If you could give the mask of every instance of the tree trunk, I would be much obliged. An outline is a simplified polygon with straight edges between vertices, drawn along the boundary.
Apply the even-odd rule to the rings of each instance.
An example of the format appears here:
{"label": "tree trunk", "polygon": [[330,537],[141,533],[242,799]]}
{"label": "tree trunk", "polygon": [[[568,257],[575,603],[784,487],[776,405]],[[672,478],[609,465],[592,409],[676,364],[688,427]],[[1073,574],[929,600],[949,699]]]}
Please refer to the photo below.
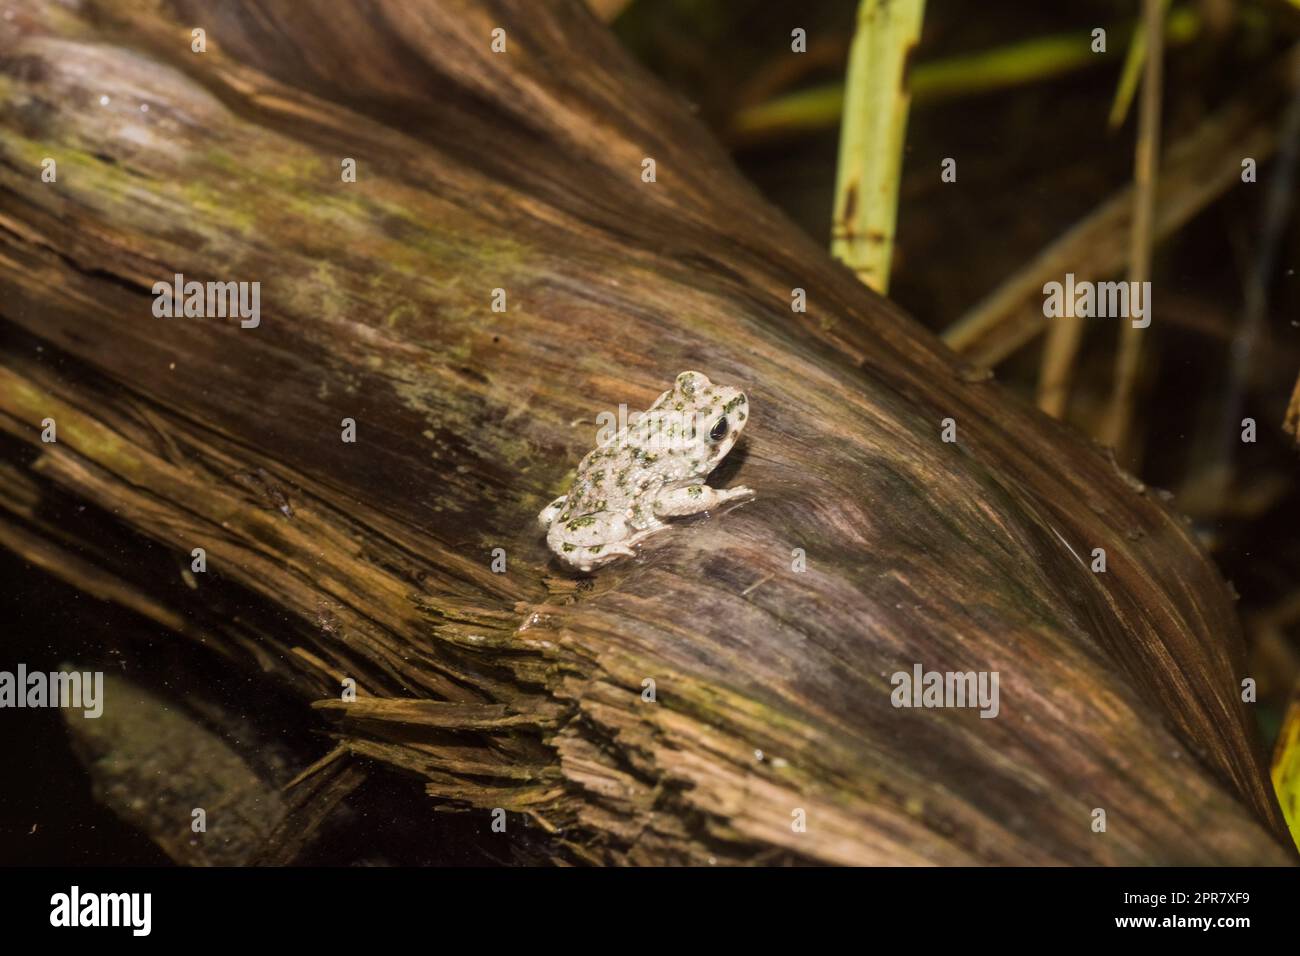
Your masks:
{"label": "tree trunk", "polygon": [[[754,192],[686,107],[629,59],[605,27],[576,2],[250,0],[244,3],[8,0],[0,31],[0,408],[4,544],[90,591],[120,601],[313,702],[344,750],[421,776],[435,805],[518,812],[547,831],[556,859],[593,862],[1074,863],[1280,863],[1293,857],[1241,692],[1245,654],[1228,590],[1178,515],[1094,446],[968,370],[927,332],[863,286]],[[755,488],[752,503],[677,524],[622,562],[576,576],[551,557],[534,518],[594,443],[597,412],[644,408],[686,368],[747,390],[752,420],[717,483]],[[891,674],[924,670],[999,672],[1000,713],[893,706]],[[261,320],[155,317],[153,287],[180,273],[188,280],[261,282]],[[188,570],[192,548],[207,551],[194,590],[131,562],[133,535],[165,544]],[[95,523],[52,520],[45,502],[66,494],[91,507]],[[342,679],[355,679],[360,699],[339,701]],[[57,442],[42,442],[42,420],[56,421]],[[341,441],[343,419],[355,420],[356,442]]]}

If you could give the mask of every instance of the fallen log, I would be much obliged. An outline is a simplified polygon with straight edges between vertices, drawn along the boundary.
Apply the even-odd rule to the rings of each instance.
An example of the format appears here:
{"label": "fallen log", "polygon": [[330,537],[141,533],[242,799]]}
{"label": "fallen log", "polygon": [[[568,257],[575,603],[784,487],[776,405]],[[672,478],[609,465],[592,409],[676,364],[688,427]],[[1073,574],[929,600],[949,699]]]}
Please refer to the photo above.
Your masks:
{"label": "fallen log", "polygon": [[[603,25],[577,3],[459,2],[85,2],[77,7],[13,0],[0,30],[0,426],[5,433],[0,542],[184,635],[311,702],[344,751],[421,777],[435,806],[517,813],[549,835],[549,856],[577,862],[1086,863],[1281,863],[1293,858],[1241,689],[1245,658],[1229,592],[1178,514],[1076,433],[1012,398],[834,262],[755,192],[684,106],[627,57]],[[534,519],[595,442],[597,413],[646,407],[685,368],[746,390],[753,420],[713,483],[753,487],[755,500],[650,538],[638,557],[575,576],[550,554]],[[208,571],[181,588],[133,569],[128,547],[46,519],[41,501],[65,494],[188,561],[202,547]],[[1001,704],[991,720],[968,708],[898,707],[893,674],[997,671]],[[159,315],[156,286],[186,281],[261,283],[258,318]],[[235,602],[236,614],[215,613],[214,591]]]}

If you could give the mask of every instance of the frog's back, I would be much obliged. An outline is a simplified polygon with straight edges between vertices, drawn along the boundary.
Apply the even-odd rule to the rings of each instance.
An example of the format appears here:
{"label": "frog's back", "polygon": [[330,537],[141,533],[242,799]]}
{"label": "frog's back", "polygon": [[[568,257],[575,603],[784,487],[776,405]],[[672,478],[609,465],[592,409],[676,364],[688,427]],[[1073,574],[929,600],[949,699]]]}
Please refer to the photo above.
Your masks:
{"label": "frog's back", "polygon": [[630,482],[635,460],[634,452],[623,442],[624,436],[621,432],[616,438],[589,453],[579,465],[564,511],[571,519],[606,511],[625,510],[635,491]]}

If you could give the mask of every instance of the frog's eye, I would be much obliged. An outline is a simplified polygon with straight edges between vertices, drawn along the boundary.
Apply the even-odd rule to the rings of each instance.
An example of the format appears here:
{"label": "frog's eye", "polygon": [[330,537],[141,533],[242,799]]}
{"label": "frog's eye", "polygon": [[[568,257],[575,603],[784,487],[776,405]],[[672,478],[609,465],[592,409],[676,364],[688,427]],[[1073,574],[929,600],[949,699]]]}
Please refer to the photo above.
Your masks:
{"label": "frog's eye", "polygon": [[710,442],[717,443],[723,440],[727,433],[728,429],[728,422],[725,416],[716,421],[712,427],[709,436]]}

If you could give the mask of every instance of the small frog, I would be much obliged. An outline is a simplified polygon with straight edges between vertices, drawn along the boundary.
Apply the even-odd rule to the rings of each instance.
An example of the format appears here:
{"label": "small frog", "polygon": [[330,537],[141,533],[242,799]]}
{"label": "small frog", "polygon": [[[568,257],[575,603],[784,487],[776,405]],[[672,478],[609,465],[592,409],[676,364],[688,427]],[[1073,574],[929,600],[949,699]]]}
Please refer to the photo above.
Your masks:
{"label": "small frog", "polygon": [[744,428],[750,412],[745,394],[736,388],[716,385],[700,372],[687,371],[678,375],[671,390],[663,392],[647,412],[641,414],[583,458],[568,493],[552,501],[539,515],[539,523],[547,532],[548,545],[563,561],[584,572],[623,556],[634,556],[633,546],[668,526],[662,519],[707,511],[725,502],[754,495],[750,488],[716,489],[702,483],[731,450]]}

